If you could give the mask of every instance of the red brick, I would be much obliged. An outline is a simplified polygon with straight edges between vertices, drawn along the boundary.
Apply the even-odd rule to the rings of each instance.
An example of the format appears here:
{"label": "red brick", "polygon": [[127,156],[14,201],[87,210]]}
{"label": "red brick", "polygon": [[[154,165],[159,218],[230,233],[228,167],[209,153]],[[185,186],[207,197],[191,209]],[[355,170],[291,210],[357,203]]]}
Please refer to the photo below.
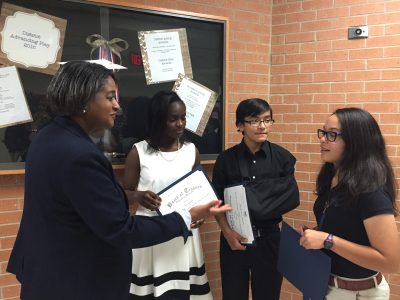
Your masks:
{"label": "red brick", "polygon": [[347,74],[347,80],[352,81],[371,80],[377,79],[381,79],[382,75],[382,71],[378,70],[363,70],[361,71],[348,71]]}
{"label": "red brick", "polygon": [[286,15],[286,23],[292,23],[303,22],[312,21],[316,19],[317,12],[315,11],[306,11],[308,12],[301,11],[303,12],[299,12],[291,13]]}
{"label": "red brick", "polygon": [[22,211],[12,211],[10,212],[0,212],[0,225],[2,224],[19,223],[22,215]]}
{"label": "red brick", "polygon": [[359,49],[349,50],[349,60],[367,58],[365,59],[375,58],[379,58],[383,57],[383,48],[374,48],[370,49]]}
{"label": "red brick", "polygon": [[14,285],[12,286],[7,286],[2,288],[2,292],[4,300],[5,299],[9,299],[13,297],[18,298],[20,294],[20,285]]}
{"label": "red brick", "polygon": [[310,1],[302,2],[302,8],[304,11],[313,10],[324,9],[329,8],[333,8],[335,2],[332,0],[314,0]]}
{"label": "red brick", "polygon": [[315,41],[316,40],[316,36],[315,33],[311,32],[307,32],[303,33],[303,32],[301,33],[290,33],[286,35],[286,41],[289,43],[299,43]]}
{"label": "red brick", "polygon": [[314,81],[317,82],[327,82],[340,81],[344,81],[346,78],[346,73],[344,72],[330,72],[328,73],[318,73],[314,74]]}
{"label": "red brick", "polygon": [[300,45],[301,52],[312,52],[327,51],[332,50],[332,42],[330,41],[317,41],[313,42],[309,42],[303,43]]}
{"label": "red brick", "polygon": [[366,4],[357,6],[355,5],[350,8],[350,15],[355,15],[370,14],[374,14],[383,13],[385,10],[385,4],[383,3],[371,3],[366,5],[364,5]]}
{"label": "red brick", "polygon": [[337,7],[336,2],[334,8],[327,8],[325,7],[317,11],[317,18],[319,19],[323,19],[340,18],[349,16],[350,11],[348,7]]}
{"label": "red brick", "polygon": [[335,92],[358,92],[363,90],[364,84],[363,82],[341,82],[343,83],[337,82],[335,82],[331,84],[332,90],[330,91]]}
{"label": "red brick", "polygon": [[0,197],[0,210],[1,212],[10,211],[14,211],[19,210],[20,204],[19,206],[20,199],[1,199]]}
{"label": "red brick", "polygon": [[332,63],[332,69],[333,71],[346,70],[365,70],[367,67],[367,62],[363,60],[356,60],[350,61],[347,60],[343,61],[337,61]]}
{"label": "red brick", "polygon": [[331,20],[326,19],[320,20],[322,19],[318,19],[318,20],[307,22],[302,23],[301,30],[302,32],[315,31],[320,31],[322,28],[324,32],[328,29],[332,29],[333,28]]}
{"label": "red brick", "polygon": [[297,12],[302,10],[301,7],[301,3],[292,3],[286,4],[286,3],[282,5],[274,5],[272,11],[272,13],[273,15],[286,14]]}
{"label": "red brick", "polygon": [[300,32],[300,24],[298,23],[292,23],[288,24],[285,24],[272,26],[272,34],[275,35],[284,34],[289,32],[292,33],[296,32]]}
{"label": "red brick", "polygon": [[[312,72],[310,73],[317,72],[327,72],[331,71],[331,64],[328,62],[317,62],[313,63],[306,63],[301,65],[300,67],[300,71],[301,73],[305,73]],[[274,67],[272,67],[272,70],[274,70]]]}
{"label": "red brick", "polygon": [[313,53],[301,53],[297,54],[287,54],[285,57],[285,63],[290,64],[297,63],[314,62],[316,61],[315,54]]}

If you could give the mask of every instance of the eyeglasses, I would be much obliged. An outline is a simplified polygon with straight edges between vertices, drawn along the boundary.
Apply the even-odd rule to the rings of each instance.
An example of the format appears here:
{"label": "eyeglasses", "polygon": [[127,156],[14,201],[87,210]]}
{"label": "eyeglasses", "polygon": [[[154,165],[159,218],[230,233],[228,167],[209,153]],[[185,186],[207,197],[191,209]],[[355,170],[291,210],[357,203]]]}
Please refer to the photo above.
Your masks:
{"label": "eyeglasses", "polygon": [[263,120],[244,120],[244,122],[249,124],[253,127],[257,127],[261,126],[261,123],[264,123],[265,126],[273,125],[274,121],[273,119],[265,119]]}
{"label": "eyeglasses", "polygon": [[326,140],[330,142],[332,142],[336,141],[337,137],[342,135],[342,133],[340,132],[330,131],[326,131],[322,129],[318,129],[317,132],[318,138],[321,139],[322,137],[326,137]]}

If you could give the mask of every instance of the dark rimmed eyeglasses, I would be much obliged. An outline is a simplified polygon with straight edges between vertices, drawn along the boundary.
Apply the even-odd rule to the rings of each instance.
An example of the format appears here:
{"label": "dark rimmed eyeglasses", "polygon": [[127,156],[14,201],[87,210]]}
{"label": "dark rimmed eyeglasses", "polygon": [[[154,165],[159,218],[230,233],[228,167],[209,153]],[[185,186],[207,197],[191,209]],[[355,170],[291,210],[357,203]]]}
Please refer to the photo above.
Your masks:
{"label": "dark rimmed eyeglasses", "polygon": [[254,127],[258,127],[261,126],[261,123],[264,123],[265,126],[273,125],[274,121],[273,119],[265,119],[263,120],[244,120],[244,122],[249,124]]}
{"label": "dark rimmed eyeglasses", "polygon": [[341,132],[331,131],[326,131],[322,129],[318,129],[317,132],[318,138],[321,139],[323,137],[325,137],[327,141],[332,142],[336,141],[337,137],[342,135],[342,133]]}

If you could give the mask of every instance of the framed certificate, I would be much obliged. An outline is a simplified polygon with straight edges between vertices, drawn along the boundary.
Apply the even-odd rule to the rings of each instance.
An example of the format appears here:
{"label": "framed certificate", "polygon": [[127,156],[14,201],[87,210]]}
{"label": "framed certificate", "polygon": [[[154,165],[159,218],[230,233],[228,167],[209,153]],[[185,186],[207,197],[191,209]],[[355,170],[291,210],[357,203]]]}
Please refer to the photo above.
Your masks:
{"label": "framed certificate", "polygon": [[170,185],[160,192],[158,194],[162,200],[158,213],[161,215],[167,214],[182,208],[188,210],[197,205],[206,204],[213,200],[217,200],[218,198],[209,180],[202,167],[199,166]]}
{"label": "framed certificate", "polygon": [[202,136],[216,102],[218,96],[217,93],[182,74],[179,74],[179,78],[175,83],[173,89],[184,102],[186,106],[186,128],[196,134]]}
{"label": "framed certificate", "polygon": [[254,236],[248,207],[245,187],[241,184],[224,188],[224,202],[231,205],[232,210],[227,212],[226,215],[227,220],[232,230],[236,231],[238,233],[243,237],[247,239],[247,242],[242,244],[254,244]]}
{"label": "framed certificate", "polygon": [[181,73],[191,78],[193,77],[189,50],[185,28],[180,28],[178,29],[148,31],[139,31],[138,36],[141,52],[146,81],[148,85],[163,82],[174,81],[178,79],[178,75]]}
{"label": "framed certificate", "polygon": [[7,65],[13,65],[35,71],[52,75],[58,70],[62,52],[67,21],[63,19],[33,10],[3,2],[1,10],[0,21],[1,40],[0,63]]}
{"label": "framed certificate", "polygon": [[19,75],[15,66],[7,67],[0,68],[0,128],[32,121],[32,117],[25,96],[20,80]]}

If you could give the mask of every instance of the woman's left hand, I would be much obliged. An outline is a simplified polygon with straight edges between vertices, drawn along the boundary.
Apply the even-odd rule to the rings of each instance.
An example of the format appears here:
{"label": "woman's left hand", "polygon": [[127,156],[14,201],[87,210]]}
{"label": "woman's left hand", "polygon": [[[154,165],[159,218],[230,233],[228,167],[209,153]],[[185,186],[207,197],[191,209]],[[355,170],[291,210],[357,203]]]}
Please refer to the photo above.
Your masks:
{"label": "woman's left hand", "polygon": [[309,229],[307,229],[303,231],[303,232],[299,242],[301,246],[305,248],[306,249],[319,249],[324,248],[324,242],[328,235],[328,233],[320,231]]}
{"label": "woman's left hand", "polygon": [[190,209],[189,212],[193,221],[198,221],[196,220],[204,219],[210,216],[222,215],[223,214],[227,212],[232,210],[231,206],[227,204],[222,205],[222,201],[220,200],[213,200],[209,202],[210,203],[195,206]]}

